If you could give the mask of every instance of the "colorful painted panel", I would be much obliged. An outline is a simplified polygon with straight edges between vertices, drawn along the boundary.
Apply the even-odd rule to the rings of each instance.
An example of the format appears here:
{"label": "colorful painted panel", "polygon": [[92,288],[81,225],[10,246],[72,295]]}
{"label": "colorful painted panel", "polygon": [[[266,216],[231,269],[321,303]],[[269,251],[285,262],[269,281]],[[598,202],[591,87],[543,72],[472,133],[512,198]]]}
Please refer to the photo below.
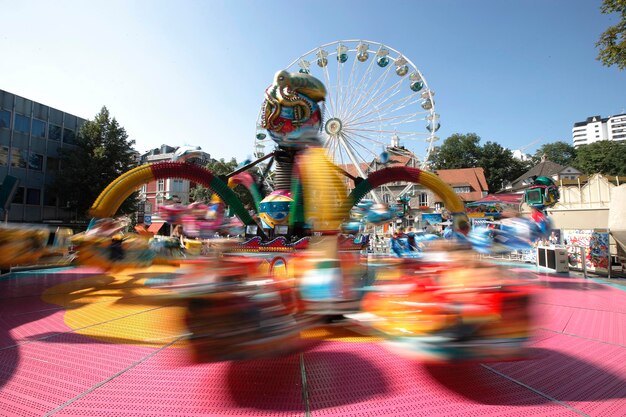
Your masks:
{"label": "colorful painted panel", "polygon": [[[604,272],[608,269],[609,255],[609,237],[608,232],[603,231],[585,230],[576,229],[574,230],[563,230],[563,243],[567,246],[569,257],[570,268],[583,269],[583,260],[588,272]],[[580,247],[584,247],[584,260],[582,258]]]}

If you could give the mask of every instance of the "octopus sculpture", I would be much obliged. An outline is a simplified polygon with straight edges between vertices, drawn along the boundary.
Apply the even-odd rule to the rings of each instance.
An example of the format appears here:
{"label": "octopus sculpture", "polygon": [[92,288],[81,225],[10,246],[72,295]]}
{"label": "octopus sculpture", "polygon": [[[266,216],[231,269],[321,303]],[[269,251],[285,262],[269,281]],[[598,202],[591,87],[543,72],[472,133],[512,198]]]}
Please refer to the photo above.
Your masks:
{"label": "octopus sculpture", "polygon": [[[322,115],[318,103],[324,101],[326,94],[326,90],[323,84],[315,78],[307,74],[297,73],[290,73],[286,71],[278,71],[275,76],[273,83],[265,90],[265,98],[262,108],[262,127],[268,130],[272,138],[283,146],[290,145],[299,145],[297,138],[302,136],[303,131],[310,130],[316,131],[321,124]],[[291,139],[291,143],[287,143],[286,139]]]}

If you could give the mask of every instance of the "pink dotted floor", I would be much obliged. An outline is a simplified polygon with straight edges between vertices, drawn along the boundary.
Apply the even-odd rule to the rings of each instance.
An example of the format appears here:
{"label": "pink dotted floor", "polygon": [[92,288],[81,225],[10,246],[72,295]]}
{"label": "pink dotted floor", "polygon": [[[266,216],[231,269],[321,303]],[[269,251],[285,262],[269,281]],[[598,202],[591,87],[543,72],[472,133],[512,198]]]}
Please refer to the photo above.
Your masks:
{"label": "pink dotted floor", "polygon": [[[304,353],[280,358],[198,365],[189,364],[185,350],[175,347],[180,338],[166,338],[150,347],[102,342],[77,333],[64,323],[64,308],[43,302],[40,295],[44,290],[75,279],[79,291],[81,278],[102,274],[95,270],[79,268],[15,274],[0,280],[0,416],[388,416],[626,416],[626,288],[568,276],[537,273],[536,281],[546,289],[538,295],[536,310],[538,327],[528,360],[449,367],[426,365],[395,356],[375,343],[322,342]],[[133,317],[103,317],[95,326],[105,326],[116,320],[120,326]],[[145,305],[146,312],[155,306]]]}

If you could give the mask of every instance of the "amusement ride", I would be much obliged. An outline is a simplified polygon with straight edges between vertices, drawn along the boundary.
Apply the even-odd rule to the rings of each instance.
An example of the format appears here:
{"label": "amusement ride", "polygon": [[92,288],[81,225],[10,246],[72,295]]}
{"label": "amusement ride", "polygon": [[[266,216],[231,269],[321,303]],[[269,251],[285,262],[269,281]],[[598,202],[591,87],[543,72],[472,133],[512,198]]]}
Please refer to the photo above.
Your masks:
{"label": "amusement ride", "polygon": [[[438,138],[436,134],[440,127],[439,117],[435,109],[434,91],[430,88],[422,72],[403,54],[397,50],[377,42],[360,40],[340,40],[317,47],[296,58],[285,67],[288,72],[312,75],[324,83],[327,93],[322,109],[323,122],[319,133],[320,139],[330,158],[341,168],[360,178],[365,178],[368,172],[385,166],[390,158],[400,156],[411,159],[409,166],[426,169],[430,155]],[[263,157],[274,144],[264,125],[264,115],[261,111],[256,124],[255,157]],[[380,188],[371,191],[371,196],[377,203],[381,203]]]}
{"label": "amusement ride", "polygon": [[[427,361],[443,362],[508,359],[523,356],[532,330],[530,311],[534,288],[501,267],[478,260],[475,252],[511,249],[505,238],[516,235],[515,246],[530,245],[532,240],[549,232],[549,221],[539,208],[531,219],[513,219],[498,229],[470,230],[463,204],[451,187],[426,169],[439,125],[432,92],[422,74],[405,55],[387,46],[371,41],[336,41],[311,50],[275,74],[264,94],[254,143],[258,159],[223,178],[184,159],[194,154],[177,155],[177,160],[140,166],[124,173],[103,190],[91,207],[92,227],[75,238],[79,263],[109,269],[148,266],[156,262],[178,265],[187,271],[166,284],[157,285],[171,297],[186,302],[185,324],[194,356],[200,362],[244,359],[281,354],[307,349],[300,337],[302,331],[319,325],[348,326],[383,340],[391,350]],[[450,239],[439,239],[410,246],[418,251],[417,256],[379,257],[372,263],[367,238],[358,224],[388,221],[394,214],[380,206],[379,187],[400,181],[429,188],[441,198],[452,219]],[[205,255],[193,257],[169,250],[179,244],[175,241],[163,247],[146,235],[127,232],[127,224],[114,217],[122,202],[144,183],[165,178],[187,179],[214,191],[212,202],[160,207],[162,217],[172,224],[181,224],[186,236],[206,242]],[[39,230],[3,228],[2,264],[30,256],[35,260],[45,238]],[[553,186],[538,180],[526,197],[534,206],[543,208],[557,201]],[[419,166],[385,166],[386,152],[413,155]],[[419,158],[414,151],[386,145],[387,138],[395,136],[425,145]],[[255,203],[249,211],[231,189],[240,184],[247,187]],[[373,158],[383,162],[376,170],[363,169]],[[262,196],[264,182],[272,185],[268,193]],[[259,152],[271,144],[276,147],[267,154]],[[346,165],[356,168],[356,175],[347,172]],[[353,182],[349,192],[346,178]]]}

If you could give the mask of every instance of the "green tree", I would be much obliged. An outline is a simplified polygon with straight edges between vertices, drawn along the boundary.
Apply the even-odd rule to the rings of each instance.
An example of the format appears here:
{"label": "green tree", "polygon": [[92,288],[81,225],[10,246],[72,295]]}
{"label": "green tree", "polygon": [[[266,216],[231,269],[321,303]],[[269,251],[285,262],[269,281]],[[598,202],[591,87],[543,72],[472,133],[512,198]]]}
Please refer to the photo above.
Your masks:
{"label": "green tree", "polygon": [[[89,209],[103,190],[117,177],[136,166],[136,151],[132,148],[136,141],[128,139],[128,135],[123,127],[112,117],[106,107],[102,107],[101,111],[91,120],[87,122],[79,129],[74,146],[60,148],[61,170],[56,178],[54,186],[63,206],[76,210],[77,216],[81,218],[87,218]],[[119,213],[124,214],[129,214],[136,211],[136,194],[134,194],[120,206]]]}
{"label": "green tree", "polygon": [[585,174],[590,175],[597,173],[614,176],[621,176],[626,175],[626,142],[620,141],[612,141],[604,140],[581,146],[578,149],[575,166]]}
{"label": "green tree", "polygon": [[626,0],[604,0],[600,9],[603,14],[608,14],[617,13],[619,17],[619,21],[616,25],[608,27],[608,29],[600,35],[600,39],[595,45],[600,49],[597,58],[604,65],[609,67],[616,64],[620,70],[626,69]]}
{"label": "green tree", "polygon": [[433,169],[453,169],[483,167],[490,192],[495,192],[500,190],[506,182],[511,181],[523,174],[529,168],[528,164],[514,158],[511,151],[494,142],[488,141],[481,147],[480,138],[476,133],[458,134],[452,135],[445,140],[441,147],[436,148],[431,159]]}
{"label": "green tree", "polygon": [[528,168],[527,164],[513,157],[512,151],[503,147],[499,144],[494,142],[488,141],[481,147],[481,151],[477,166],[483,167],[490,192],[496,192],[502,189],[506,182],[514,180],[524,173]]}
{"label": "green tree", "polygon": [[445,140],[441,147],[436,147],[431,157],[431,165],[433,169],[451,169],[476,167],[481,153],[479,144],[480,138],[477,134],[473,133],[463,134],[455,133]]}
{"label": "green tree", "polygon": [[[222,158],[218,160],[212,159],[204,166],[208,169],[215,175],[221,178],[224,182],[227,182],[226,176],[237,169],[238,163],[234,157],[230,161],[226,161]],[[195,201],[209,202],[214,192],[206,187],[198,186],[190,190],[190,197]],[[234,191],[245,206],[249,205],[254,207],[250,193],[241,185],[237,185],[234,189]]]}
{"label": "green tree", "polygon": [[571,166],[574,162],[576,158],[576,148],[569,144],[563,141],[557,141],[557,142],[545,144],[540,147],[532,157],[533,166],[541,162],[543,155],[546,155],[546,159],[564,166]]}

